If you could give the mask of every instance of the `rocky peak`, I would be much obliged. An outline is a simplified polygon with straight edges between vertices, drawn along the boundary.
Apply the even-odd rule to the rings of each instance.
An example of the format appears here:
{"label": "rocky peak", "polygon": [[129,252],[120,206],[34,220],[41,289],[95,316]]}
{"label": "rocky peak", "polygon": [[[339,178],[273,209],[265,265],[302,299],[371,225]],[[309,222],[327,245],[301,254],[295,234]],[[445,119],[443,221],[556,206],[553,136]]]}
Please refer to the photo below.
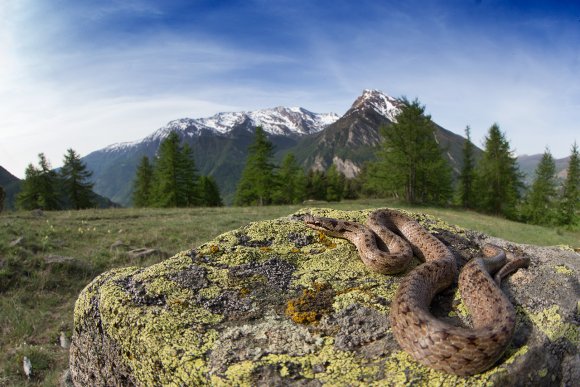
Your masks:
{"label": "rocky peak", "polygon": [[396,117],[400,112],[401,102],[395,98],[385,94],[381,91],[373,89],[364,89],[362,95],[357,98],[349,110],[345,115],[348,115],[363,110],[373,110],[393,122],[396,122]]}

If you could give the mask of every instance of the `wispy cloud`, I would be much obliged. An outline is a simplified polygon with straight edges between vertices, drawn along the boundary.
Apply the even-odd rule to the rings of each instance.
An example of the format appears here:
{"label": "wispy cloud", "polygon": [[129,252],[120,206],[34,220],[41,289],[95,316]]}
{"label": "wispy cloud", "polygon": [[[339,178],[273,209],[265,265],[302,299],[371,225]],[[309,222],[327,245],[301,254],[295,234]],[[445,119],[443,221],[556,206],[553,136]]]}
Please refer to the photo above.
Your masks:
{"label": "wispy cloud", "polygon": [[565,155],[577,135],[580,118],[580,52],[576,43],[580,40],[580,22],[562,18],[563,12],[526,9],[519,13],[501,3],[438,2],[352,1],[312,2],[305,1],[193,2],[182,0],[109,0],[91,3],[65,0],[60,8],[42,0],[4,0],[0,12],[0,44],[0,164],[18,175],[43,150],[57,165],[66,148],[71,146],[84,154],[114,142],[136,140],[171,120],[185,116],[200,117],[227,110],[246,110],[279,105],[301,105],[313,111],[344,113],[363,88],[378,88],[395,96],[419,97],[436,122],[460,134],[467,123],[472,126],[474,140],[478,143],[493,122],[499,123],[520,153],[540,153],[547,144],[558,158]]}

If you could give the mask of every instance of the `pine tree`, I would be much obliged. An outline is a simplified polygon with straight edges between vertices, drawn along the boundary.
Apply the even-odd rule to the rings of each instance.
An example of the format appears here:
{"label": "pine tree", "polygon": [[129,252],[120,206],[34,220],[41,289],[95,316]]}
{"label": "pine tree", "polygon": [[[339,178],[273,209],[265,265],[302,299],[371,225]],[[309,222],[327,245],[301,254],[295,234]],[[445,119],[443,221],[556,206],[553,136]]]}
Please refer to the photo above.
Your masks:
{"label": "pine tree", "polygon": [[280,204],[296,204],[302,202],[306,195],[306,178],[303,170],[297,162],[293,153],[288,153],[285,156],[280,167],[277,177],[276,191],[274,192],[273,199],[274,202]]}
{"label": "pine tree", "polygon": [[578,146],[576,142],[575,142],[572,147],[570,159],[568,167],[567,177],[564,183],[560,204],[559,213],[559,223],[563,225],[575,225],[579,220],[578,212],[580,208],[580,160]]}
{"label": "pine tree", "polygon": [[416,98],[412,103],[403,98],[403,106],[400,113],[397,117],[397,122],[388,127],[381,128],[381,134],[383,141],[380,149],[377,153],[377,161],[373,167],[369,168],[369,181],[366,185],[383,194],[392,193],[396,195],[402,194],[408,203],[422,203],[445,204],[450,199],[452,192],[451,170],[443,155],[435,137],[435,129],[430,116],[425,114],[425,109]]}
{"label": "pine tree", "polygon": [[133,199],[133,205],[138,208],[147,207],[152,204],[152,190],[153,172],[153,168],[147,156],[143,156],[137,169],[134,182]]}
{"label": "pine tree", "polygon": [[342,200],[344,194],[345,186],[345,178],[343,174],[339,172],[335,164],[332,164],[328,169],[326,173],[326,179],[327,183],[326,192],[326,201],[333,201],[337,202]]}
{"label": "pine tree", "polygon": [[520,191],[523,187],[522,176],[519,171],[517,161],[513,153],[507,140],[497,124],[493,124],[489,130],[488,135],[485,139],[485,147],[483,155],[476,168],[476,175],[474,184],[477,202],[476,205],[477,209],[498,215],[503,215],[512,218],[516,217],[516,207],[520,198]]}
{"label": "pine tree", "polygon": [[272,203],[272,196],[275,189],[275,183],[274,166],[272,162],[274,148],[271,142],[267,138],[266,134],[261,127],[256,127],[254,141],[249,147],[247,160],[240,180],[237,185],[235,203],[237,205],[266,205]]}
{"label": "pine tree", "polygon": [[555,161],[547,148],[535,171],[535,177],[533,182],[524,207],[524,218],[531,223],[538,224],[548,225],[553,223],[555,219],[556,202],[557,196],[555,173]]}
{"label": "pine tree", "polygon": [[463,164],[459,179],[459,199],[462,207],[467,208],[473,208],[474,204],[474,190],[473,185],[475,174],[474,146],[471,140],[470,132],[470,128],[468,125],[465,130],[466,140],[463,145]]}
{"label": "pine tree", "polygon": [[73,208],[78,209],[90,208],[95,206],[95,197],[92,190],[93,184],[88,181],[92,175],[92,172],[88,170],[78,154],[72,149],[68,149],[64,159],[63,166],[60,172],[62,181],[63,190]]}
{"label": "pine tree", "polygon": [[215,180],[210,176],[201,176],[199,180],[199,185],[201,196],[201,205],[211,207],[218,207],[223,206],[223,202],[219,190],[219,188]]}
{"label": "pine tree", "polygon": [[60,207],[59,203],[58,190],[59,184],[57,174],[51,170],[50,164],[43,153],[39,153],[39,169],[30,163],[25,172],[25,178],[22,184],[21,192],[17,196],[17,207],[24,210],[38,209],[49,210],[58,210]]}

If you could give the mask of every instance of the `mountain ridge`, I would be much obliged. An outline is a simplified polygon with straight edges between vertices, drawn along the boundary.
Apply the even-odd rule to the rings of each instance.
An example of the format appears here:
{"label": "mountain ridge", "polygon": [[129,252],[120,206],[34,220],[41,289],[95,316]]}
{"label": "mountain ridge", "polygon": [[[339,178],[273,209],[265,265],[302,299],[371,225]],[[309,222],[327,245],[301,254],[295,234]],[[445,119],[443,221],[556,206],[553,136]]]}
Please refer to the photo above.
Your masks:
{"label": "mountain ridge", "polygon": [[[129,205],[134,174],[140,159],[144,156],[154,158],[160,143],[171,131],[177,131],[183,141],[188,143],[193,150],[196,166],[201,174],[211,175],[216,179],[226,203],[232,203],[237,181],[241,174],[249,146],[253,140],[253,133],[256,126],[262,126],[275,148],[277,162],[288,152],[294,152],[297,160],[305,169],[326,170],[332,163],[349,178],[356,176],[365,162],[374,159],[376,149],[381,141],[379,127],[387,127],[394,124],[403,102],[376,89],[366,89],[355,100],[349,109],[340,117],[333,113],[314,113],[304,108],[292,108],[278,107],[247,112],[218,113],[208,118],[183,118],[172,121],[141,140],[117,144],[92,152],[82,159],[93,172],[95,189],[98,193],[124,205]],[[435,124],[436,139],[445,151],[454,171],[458,174],[462,163],[461,150],[465,138]]]}

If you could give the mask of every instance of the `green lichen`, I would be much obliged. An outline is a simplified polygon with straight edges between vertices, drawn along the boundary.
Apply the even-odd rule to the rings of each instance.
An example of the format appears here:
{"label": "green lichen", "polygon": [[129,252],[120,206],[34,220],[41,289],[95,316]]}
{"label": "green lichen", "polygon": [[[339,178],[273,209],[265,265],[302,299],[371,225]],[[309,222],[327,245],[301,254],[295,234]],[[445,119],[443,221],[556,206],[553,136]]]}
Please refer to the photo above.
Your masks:
{"label": "green lichen", "polygon": [[564,265],[556,265],[554,268],[556,273],[565,275],[572,276],[574,275],[574,271],[566,266]]}
{"label": "green lichen", "polygon": [[[355,247],[346,240],[322,236],[299,221],[282,218],[276,220],[253,223],[234,231],[225,233],[199,247],[196,265],[204,268],[206,286],[193,291],[172,280],[174,274],[192,267],[192,257],[182,253],[161,263],[145,269],[130,268],[110,272],[94,281],[95,286],[86,288],[79,298],[75,312],[75,326],[83,319],[89,317],[94,298],[98,298],[103,329],[120,347],[123,361],[133,370],[136,381],[144,385],[198,385],[210,382],[214,385],[254,385],[256,374],[264,367],[275,370],[281,377],[313,379],[329,385],[370,385],[382,380],[394,385],[403,384],[426,385],[431,382],[442,385],[488,384],[522,353],[522,349],[509,350],[501,365],[482,374],[467,378],[449,375],[423,367],[402,351],[397,351],[375,358],[366,358],[359,353],[340,350],[334,344],[333,333],[317,331],[323,326],[315,324],[327,315],[339,312],[356,303],[387,315],[401,276],[387,276],[372,272],[361,261]],[[231,268],[247,264],[266,262],[274,258],[292,263],[291,282],[280,293],[279,304],[268,305],[253,291],[258,287],[267,292],[269,284],[265,274],[250,272],[243,276],[232,274]],[[210,311],[203,303],[227,293],[233,294],[231,302],[242,300],[264,315],[244,323]],[[297,212],[364,222],[371,210],[349,212],[327,209],[304,209]],[[448,230],[456,234],[464,231],[431,216],[419,216],[419,222],[433,230]],[[130,279],[147,297],[164,300],[160,305],[140,305],[131,290],[122,286]],[[314,242],[305,246],[296,246],[289,234],[309,237]],[[247,352],[236,353],[237,346],[242,345]]]}
{"label": "green lichen", "polygon": [[580,345],[580,333],[577,327],[570,323],[565,322],[561,315],[559,306],[555,305],[536,313],[531,312],[528,314],[533,323],[547,336],[550,341],[554,341],[560,338],[564,338],[576,345]]}

